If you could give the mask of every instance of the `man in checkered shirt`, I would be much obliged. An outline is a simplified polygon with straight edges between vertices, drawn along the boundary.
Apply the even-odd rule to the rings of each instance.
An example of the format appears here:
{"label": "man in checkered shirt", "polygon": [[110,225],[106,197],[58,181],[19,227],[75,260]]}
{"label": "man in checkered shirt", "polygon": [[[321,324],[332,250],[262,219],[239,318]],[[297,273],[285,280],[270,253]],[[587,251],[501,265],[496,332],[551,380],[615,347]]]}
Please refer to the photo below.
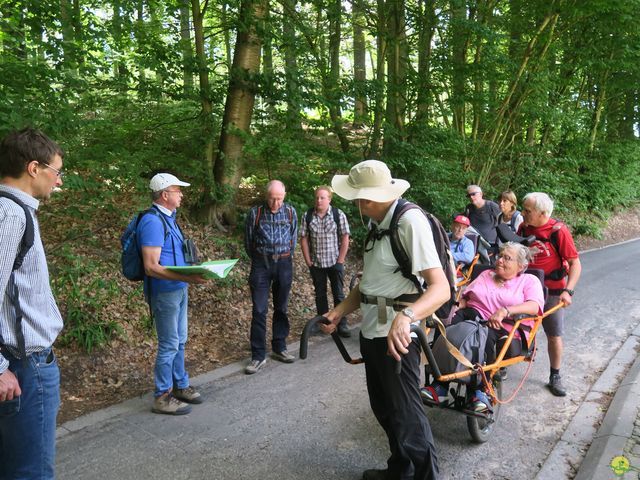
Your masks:
{"label": "man in checkered shirt", "polygon": [[[309,210],[301,222],[301,247],[305,261],[310,271],[314,286],[317,314],[321,315],[329,311],[327,291],[327,278],[330,283],[335,307],[344,299],[344,262],[348,251],[350,233],[348,221],[344,212],[331,205],[332,191],[329,186],[320,186],[315,191],[315,207]],[[338,332],[343,338],[351,335],[345,316],[338,323]]]}

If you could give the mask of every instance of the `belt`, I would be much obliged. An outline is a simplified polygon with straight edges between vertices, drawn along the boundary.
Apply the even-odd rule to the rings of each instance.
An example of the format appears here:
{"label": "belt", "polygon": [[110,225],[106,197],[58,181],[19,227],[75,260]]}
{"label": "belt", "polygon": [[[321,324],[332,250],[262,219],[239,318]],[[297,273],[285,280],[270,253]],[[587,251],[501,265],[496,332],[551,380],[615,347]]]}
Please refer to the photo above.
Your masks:
{"label": "belt", "polygon": [[415,302],[422,295],[418,293],[412,294],[404,294],[395,298],[391,298],[372,296],[361,293],[361,303],[366,304],[379,305],[377,306],[383,305],[391,307],[396,311],[400,311]]}
{"label": "belt", "polygon": [[291,254],[290,252],[286,252],[286,253],[267,255],[266,254],[267,258],[274,260],[279,260],[277,259],[287,258],[291,256]]}
{"label": "belt", "polygon": [[277,254],[269,254],[256,251],[254,259],[255,258],[264,258],[266,259],[277,260],[291,257],[291,251]]}

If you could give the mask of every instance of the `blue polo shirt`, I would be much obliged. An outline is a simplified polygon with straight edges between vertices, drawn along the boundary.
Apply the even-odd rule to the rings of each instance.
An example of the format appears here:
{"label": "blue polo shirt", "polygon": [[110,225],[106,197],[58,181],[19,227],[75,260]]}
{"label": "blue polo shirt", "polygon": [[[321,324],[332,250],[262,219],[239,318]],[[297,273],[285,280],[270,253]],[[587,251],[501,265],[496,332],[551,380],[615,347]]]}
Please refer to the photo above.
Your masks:
{"label": "blue polo shirt", "polygon": [[[169,216],[156,206],[155,207],[163,217],[167,224],[168,228],[168,232],[165,238],[165,228],[161,218],[154,214],[150,213],[143,216],[138,225],[137,230],[137,237],[141,248],[144,247],[162,247],[159,263],[164,266],[183,266],[187,265],[184,258],[183,249],[184,238],[179,228],[176,223],[176,213],[175,211]],[[146,277],[145,286],[145,294],[150,286],[152,294],[160,292],[166,292],[180,289],[187,286],[187,282],[160,279],[153,277]]]}

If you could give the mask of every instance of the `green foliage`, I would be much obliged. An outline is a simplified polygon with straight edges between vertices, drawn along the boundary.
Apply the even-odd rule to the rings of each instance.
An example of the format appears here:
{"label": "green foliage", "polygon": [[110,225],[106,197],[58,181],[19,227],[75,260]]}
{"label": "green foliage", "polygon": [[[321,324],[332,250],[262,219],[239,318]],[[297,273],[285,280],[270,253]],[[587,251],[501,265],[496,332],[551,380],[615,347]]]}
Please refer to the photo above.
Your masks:
{"label": "green foliage", "polygon": [[105,269],[93,263],[86,257],[74,254],[69,247],[64,247],[49,256],[54,259],[51,271],[52,287],[54,294],[60,303],[65,323],[60,339],[65,344],[74,343],[89,353],[95,348],[99,348],[107,344],[117,335],[124,335],[123,327],[104,309],[121,293],[115,280],[104,279]]}

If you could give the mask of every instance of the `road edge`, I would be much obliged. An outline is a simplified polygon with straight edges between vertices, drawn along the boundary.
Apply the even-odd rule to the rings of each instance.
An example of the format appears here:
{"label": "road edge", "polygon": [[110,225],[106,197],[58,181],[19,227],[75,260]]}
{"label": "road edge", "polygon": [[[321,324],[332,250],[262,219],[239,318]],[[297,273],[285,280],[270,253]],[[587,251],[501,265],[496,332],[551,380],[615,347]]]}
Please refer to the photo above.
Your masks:
{"label": "road edge", "polygon": [[[573,478],[577,480],[616,478],[609,464],[613,458],[624,454],[627,441],[631,438],[640,407],[640,359],[637,352],[640,347],[640,325],[637,325],[627,338],[589,391],[561,437],[547,457],[535,478],[541,480],[564,478]],[[604,411],[602,405],[613,393],[613,399]]]}

